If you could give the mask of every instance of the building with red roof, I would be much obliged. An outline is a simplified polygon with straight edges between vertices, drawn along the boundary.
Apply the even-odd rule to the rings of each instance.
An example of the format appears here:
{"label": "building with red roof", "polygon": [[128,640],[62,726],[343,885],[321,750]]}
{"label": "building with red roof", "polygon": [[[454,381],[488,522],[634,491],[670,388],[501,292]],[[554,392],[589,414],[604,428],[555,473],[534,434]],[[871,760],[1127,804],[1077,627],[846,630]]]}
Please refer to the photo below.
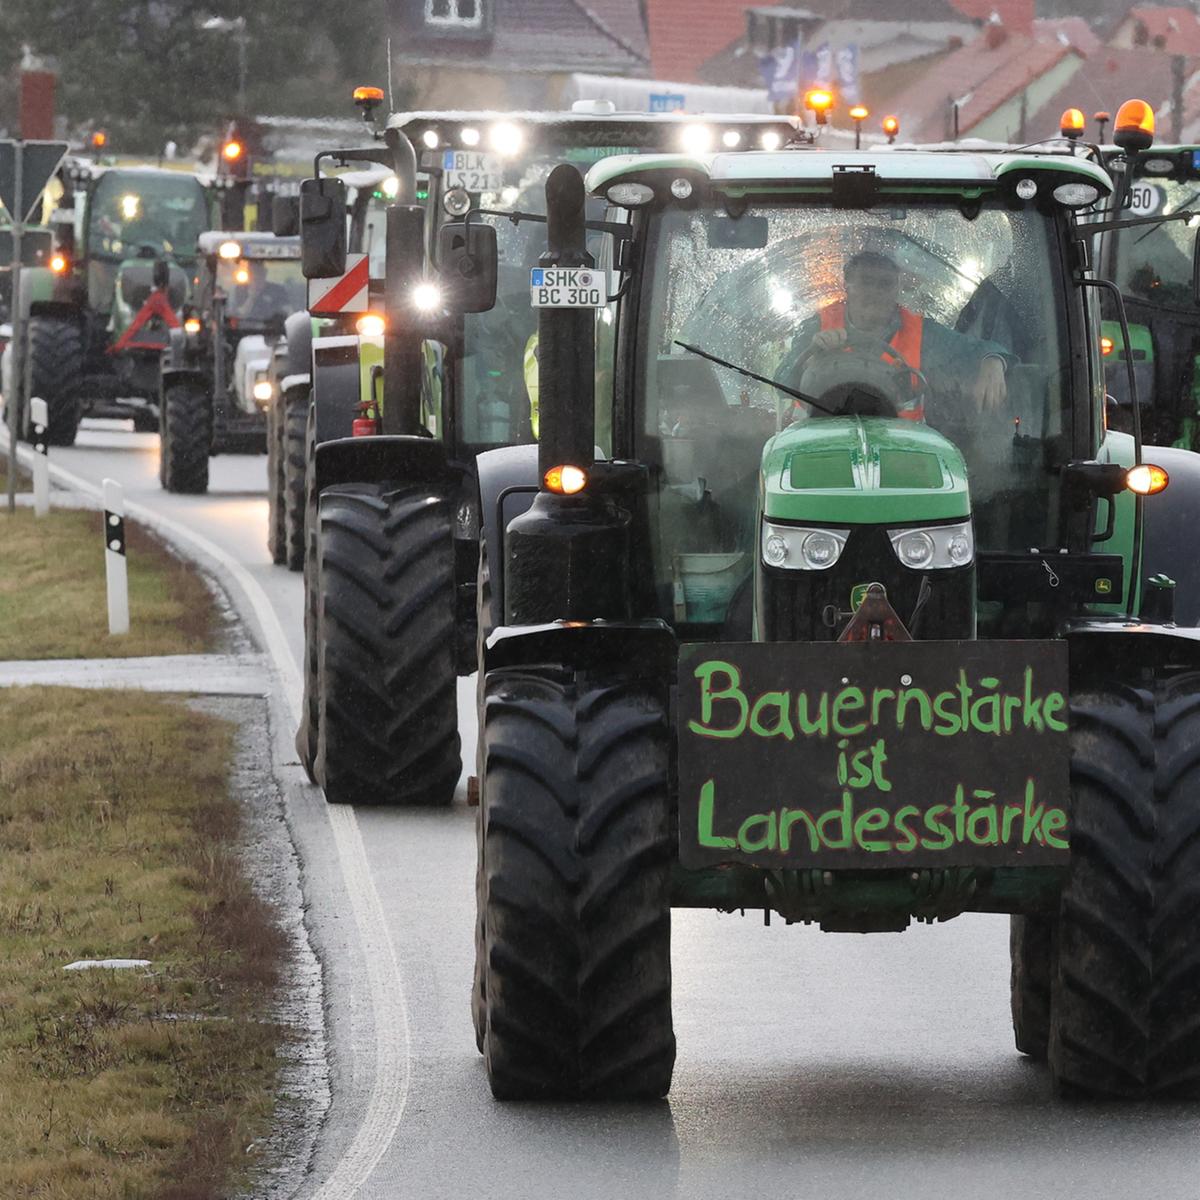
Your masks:
{"label": "building with red roof", "polygon": [[1132,7],[1117,26],[1109,40],[1109,44],[1118,48],[1147,48],[1175,54],[1191,55],[1200,54],[1200,19],[1192,9],[1184,7],[1152,7]]}

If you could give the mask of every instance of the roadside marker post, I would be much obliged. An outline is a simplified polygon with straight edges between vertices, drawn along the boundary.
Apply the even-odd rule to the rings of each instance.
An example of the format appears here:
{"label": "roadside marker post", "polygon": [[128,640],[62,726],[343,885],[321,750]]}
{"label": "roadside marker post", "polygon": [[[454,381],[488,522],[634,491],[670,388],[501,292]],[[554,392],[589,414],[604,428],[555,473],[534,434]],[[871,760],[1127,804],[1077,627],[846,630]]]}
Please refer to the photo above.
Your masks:
{"label": "roadside marker post", "polygon": [[120,635],[129,633],[129,614],[123,488],[119,482],[106,478],[103,483],[104,526],[107,594],[109,626],[110,635]]}
{"label": "roadside marker post", "polygon": [[30,402],[30,411],[34,444],[36,455],[32,466],[35,513],[36,517],[45,517],[49,511],[49,478],[48,447],[46,441],[46,430],[48,423],[48,409],[45,400],[41,398],[32,398]]}

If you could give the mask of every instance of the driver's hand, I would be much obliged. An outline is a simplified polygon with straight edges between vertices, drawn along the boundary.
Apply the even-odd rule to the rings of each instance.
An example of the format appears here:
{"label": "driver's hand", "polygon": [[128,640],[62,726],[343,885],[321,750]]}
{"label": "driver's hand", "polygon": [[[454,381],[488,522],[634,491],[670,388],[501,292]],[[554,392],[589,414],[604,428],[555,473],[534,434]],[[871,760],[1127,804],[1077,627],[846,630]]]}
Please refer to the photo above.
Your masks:
{"label": "driver's hand", "polygon": [[988,357],[981,363],[972,394],[974,402],[981,411],[995,411],[1005,403],[1007,393],[1004,362],[996,357]]}
{"label": "driver's hand", "polygon": [[847,331],[843,328],[818,331],[813,337],[811,344],[814,349],[826,351],[836,349],[844,345],[847,340]]}

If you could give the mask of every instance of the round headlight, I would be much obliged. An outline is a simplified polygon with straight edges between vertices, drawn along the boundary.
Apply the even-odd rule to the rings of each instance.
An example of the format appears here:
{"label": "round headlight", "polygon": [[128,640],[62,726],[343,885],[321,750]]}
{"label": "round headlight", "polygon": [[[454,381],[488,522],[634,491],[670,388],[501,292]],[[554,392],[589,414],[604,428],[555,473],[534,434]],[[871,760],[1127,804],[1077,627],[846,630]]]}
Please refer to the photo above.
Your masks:
{"label": "round headlight", "polygon": [[681,133],[680,139],[682,147],[685,153],[694,154],[703,154],[711,150],[713,139],[713,132],[710,127],[700,124],[691,124],[684,127]]}
{"label": "round headlight", "polygon": [[775,151],[779,149],[782,144],[782,137],[777,131],[769,130],[762,134],[760,141],[761,148],[766,151]]}
{"label": "round headlight", "polygon": [[690,181],[682,176],[673,180],[670,185],[670,189],[672,196],[679,200],[686,200],[692,195],[693,187]]}
{"label": "round headlight", "polygon": [[1145,173],[1153,175],[1161,175],[1170,174],[1175,168],[1175,163],[1169,158],[1156,157],[1142,160],[1139,165]]}
{"label": "round headlight", "polygon": [[474,147],[478,145],[480,141],[480,132],[477,128],[471,127],[465,127],[461,129],[460,138],[463,145],[469,147]]}
{"label": "round headlight", "polygon": [[464,216],[469,210],[471,206],[470,194],[464,189],[460,188],[455,188],[448,191],[443,198],[442,202],[444,210],[448,215],[456,217]]}
{"label": "round headlight", "polygon": [[1031,200],[1037,195],[1038,189],[1037,182],[1031,178],[1023,178],[1016,183],[1015,190],[1017,197],[1023,200]]}
{"label": "round headlight", "polygon": [[439,146],[440,140],[438,133],[435,130],[429,129],[422,134],[422,140],[425,147],[429,149],[435,149]]}
{"label": "round headlight", "polygon": [[1094,185],[1083,183],[1068,183],[1060,185],[1053,190],[1053,196],[1058,202],[1066,207],[1073,208],[1085,207],[1094,203],[1099,198],[1099,190]]}
{"label": "round headlight", "polygon": [[917,569],[927,566],[932,561],[934,554],[934,544],[932,538],[924,531],[915,531],[904,535],[898,539],[896,546],[901,562],[906,566]]}
{"label": "round headlight", "polygon": [[765,562],[769,565],[779,567],[787,560],[788,548],[785,539],[777,534],[772,534],[765,541],[763,554]]}
{"label": "round headlight", "polygon": [[618,183],[609,188],[606,193],[607,198],[615,205],[632,208],[642,206],[654,200],[654,191],[649,185],[638,183]]}
{"label": "round headlight", "polygon": [[737,147],[741,142],[741,133],[735,130],[726,130],[722,135],[722,143],[726,148],[733,149]]}
{"label": "round headlight", "polygon": [[808,566],[818,569],[828,567],[836,561],[839,553],[839,543],[833,536],[820,530],[807,534],[801,546],[802,557]]}
{"label": "round headlight", "polygon": [[947,544],[947,553],[952,563],[957,566],[967,565],[973,558],[973,547],[970,537],[965,533],[961,532],[953,535]]}

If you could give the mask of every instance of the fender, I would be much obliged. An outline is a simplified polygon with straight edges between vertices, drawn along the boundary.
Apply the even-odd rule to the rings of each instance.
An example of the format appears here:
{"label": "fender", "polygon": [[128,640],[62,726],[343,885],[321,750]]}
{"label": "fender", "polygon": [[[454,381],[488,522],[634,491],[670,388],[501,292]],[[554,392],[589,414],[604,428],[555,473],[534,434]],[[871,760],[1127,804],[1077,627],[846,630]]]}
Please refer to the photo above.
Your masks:
{"label": "fender", "polygon": [[1064,630],[1070,649],[1071,674],[1073,687],[1077,679],[1089,680],[1097,672],[1096,679],[1111,678],[1115,669],[1125,672],[1125,678],[1133,678],[1144,668],[1166,667],[1200,669],[1200,629],[1171,624],[1111,620],[1082,620],[1069,623]]}
{"label": "fender", "polygon": [[280,363],[280,376],[309,375],[311,370],[313,337],[311,316],[304,310],[289,315],[285,321],[285,334],[281,357],[285,360]]}
{"label": "fender", "polygon": [[502,626],[493,630],[484,649],[484,670],[523,666],[554,666],[577,670],[603,666],[611,669],[614,663],[626,664],[630,672],[672,682],[676,674],[678,645],[670,626],[658,619],[623,622],[562,622],[524,627]]}
{"label": "fender", "polygon": [[187,345],[187,333],[181,328],[173,328],[168,330],[168,345],[163,354],[163,370],[177,370],[184,369]]}
{"label": "fender", "polygon": [[342,336],[312,338],[312,392],[316,424],[315,434],[317,443],[350,437],[353,421],[358,414],[358,407],[361,397],[358,336]]}
{"label": "fender", "polygon": [[48,300],[31,300],[27,302],[22,296],[22,305],[26,317],[48,317],[74,321],[83,324],[83,316],[79,306],[69,301],[56,299]]}
{"label": "fender", "polygon": [[198,369],[186,367],[164,367],[160,375],[160,388],[159,397],[161,402],[168,387],[177,382],[195,382],[207,390],[210,386],[210,380],[206,373]]}
{"label": "fender", "polygon": [[[537,445],[515,445],[483,452],[476,457],[476,465],[480,502],[480,530],[489,550],[488,565],[491,581],[491,593],[494,598],[502,598],[504,594],[504,572],[503,533],[512,519],[529,509],[539,489],[538,450]],[[490,622],[495,626],[502,623],[503,611],[495,611]]]}
{"label": "fender", "polygon": [[315,449],[314,478],[317,493],[336,485],[348,483],[423,482],[444,489],[448,496],[457,485],[458,476],[447,460],[445,446],[432,438],[407,435],[377,435],[366,437],[346,437],[318,443]]}
{"label": "fender", "polygon": [[1143,547],[1141,575],[1143,595],[1146,591],[1146,580],[1162,572],[1175,581],[1175,621],[1179,626],[1200,627],[1200,556],[1196,554],[1195,536],[1200,524],[1200,453],[1172,447],[1143,446],[1143,461],[1163,466],[1170,476],[1169,486],[1162,492],[1143,500]]}

